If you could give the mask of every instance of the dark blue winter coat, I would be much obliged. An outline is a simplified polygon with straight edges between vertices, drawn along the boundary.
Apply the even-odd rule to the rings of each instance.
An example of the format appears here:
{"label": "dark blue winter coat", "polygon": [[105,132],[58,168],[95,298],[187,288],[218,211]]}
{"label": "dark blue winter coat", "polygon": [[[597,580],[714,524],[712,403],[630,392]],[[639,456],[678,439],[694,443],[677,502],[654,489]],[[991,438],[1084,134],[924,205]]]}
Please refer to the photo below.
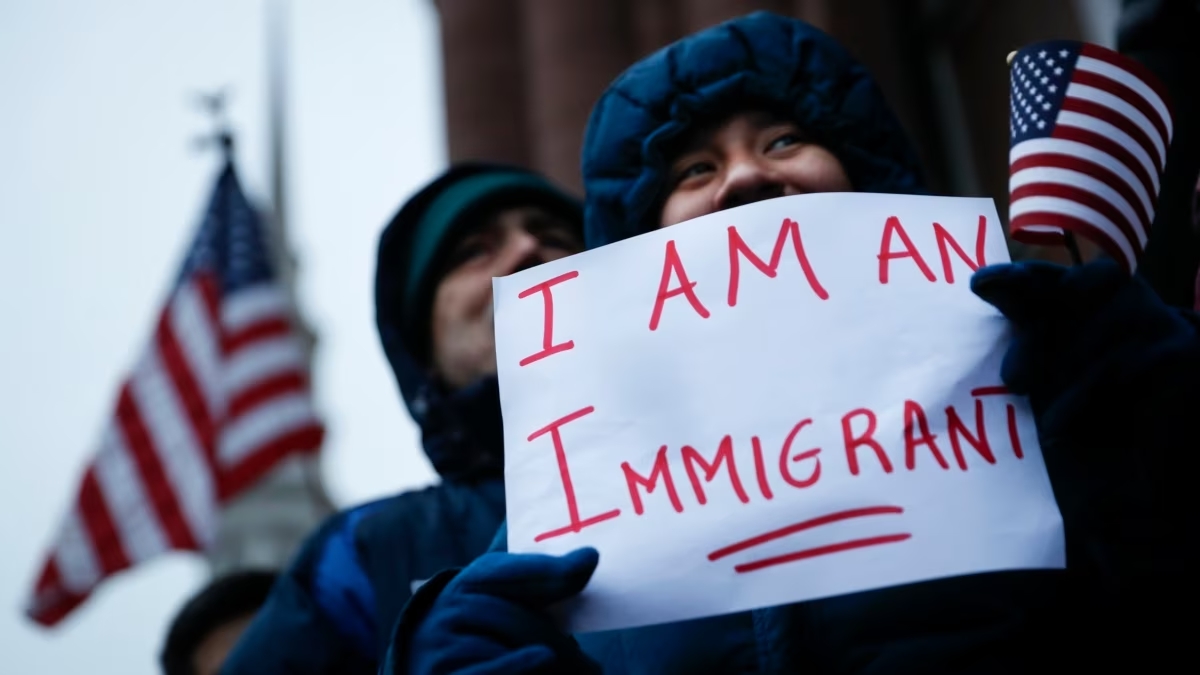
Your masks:
{"label": "dark blue winter coat", "polygon": [[381,236],[376,281],[377,328],[408,409],[421,429],[424,450],[442,479],[439,484],[370,503],[335,515],[308,539],[223,667],[222,675],[258,675],[281,673],[310,675],[374,673],[388,643],[395,620],[417,586],[443,569],[463,566],[486,550],[504,516],[502,435],[498,386],[494,377],[449,394],[430,379],[415,354],[413,330],[401,321],[407,269],[403,263],[410,249],[414,217],[443,185],[478,170],[461,167],[453,169],[410,201]]}

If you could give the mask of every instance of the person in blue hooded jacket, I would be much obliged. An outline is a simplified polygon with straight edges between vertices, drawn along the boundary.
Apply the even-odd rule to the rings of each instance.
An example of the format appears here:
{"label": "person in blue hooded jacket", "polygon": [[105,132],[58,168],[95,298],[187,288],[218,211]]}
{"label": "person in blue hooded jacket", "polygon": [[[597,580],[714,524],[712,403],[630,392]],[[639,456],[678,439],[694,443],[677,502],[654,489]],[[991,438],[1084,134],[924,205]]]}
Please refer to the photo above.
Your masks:
{"label": "person in blue hooded jacket", "polygon": [[[1041,672],[1064,667],[1110,666],[1135,659],[1142,665],[1166,659],[1181,632],[1155,604],[1191,584],[1186,571],[1194,562],[1182,517],[1186,480],[1175,469],[1200,391],[1200,345],[1195,314],[1166,307],[1142,281],[1125,276],[1110,260],[1069,269],[1038,262],[985,267],[972,278],[972,290],[1005,313],[1014,326],[1014,340],[1001,369],[1006,385],[1031,400],[1047,465],[1067,530],[1068,570],[1000,572],[937,580],[686,622],[569,636],[558,630],[546,609],[582,591],[599,560],[596,550],[584,548],[562,556],[504,554],[504,527],[489,552],[461,571],[447,570],[431,580],[411,600],[396,628],[385,670],[395,673],[513,673],[540,672],[668,673],[950,673]],[[923,193],[919,167],[904,135],[866,72],[830,37],[800,21],[759,12],[690,36],[635,64],[615,81],[597,103],[589,122],[583,154],[586,244],[596,247],[723,209],[773,197],[823,191]]]}
{"label": "person in blue hooded jacket", "polygon": [[396,618],[415,587],[444,568],[464,565],[485,551],[504,515],[502,436],[492,328],[491,279],[577,252],[582,248],[581,204],[534,173],[499,165],[463,164],[450,169],[407,201],[382,234],[379,245],[375,289],[377,326],[383,346],[411,415],[421,428],[424,450],[442,480],[439,484],[363,505],[335,515],[309,538],[221,669],[226,675],[276,673],[374,673]]}

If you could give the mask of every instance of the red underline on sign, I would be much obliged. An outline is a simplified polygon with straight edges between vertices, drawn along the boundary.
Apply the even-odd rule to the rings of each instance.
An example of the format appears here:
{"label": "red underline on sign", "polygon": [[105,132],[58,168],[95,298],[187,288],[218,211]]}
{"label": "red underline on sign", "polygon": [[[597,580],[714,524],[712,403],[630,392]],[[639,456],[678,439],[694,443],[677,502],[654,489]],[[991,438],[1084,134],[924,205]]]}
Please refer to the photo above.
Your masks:
{"label": "red underline on sign", "polygon": [[717,550],[708,555],[709,561],[714,561],[741,551],[799,532],[832,523],[855,518],[887,514],[898,514],[903,513],[903,508],[896,506],[875,506],[841,511],[803,521],[758,535]]}
{"label": "red underline on sign", "polygon": [[894,534],[854,540],[808,549],[738,565],[734,568],[737,573],[746,573],[778,565],[840,552],[873,546],[899,542],[911,538],[911,533]]}
{"label": "red underline on sign", "polygon": [[976,397],[992,395],[1007,395],[1011,393],[1007,387],[1002,385],[997,386],[985,386],[976,388],[971,391],[971,395]]}

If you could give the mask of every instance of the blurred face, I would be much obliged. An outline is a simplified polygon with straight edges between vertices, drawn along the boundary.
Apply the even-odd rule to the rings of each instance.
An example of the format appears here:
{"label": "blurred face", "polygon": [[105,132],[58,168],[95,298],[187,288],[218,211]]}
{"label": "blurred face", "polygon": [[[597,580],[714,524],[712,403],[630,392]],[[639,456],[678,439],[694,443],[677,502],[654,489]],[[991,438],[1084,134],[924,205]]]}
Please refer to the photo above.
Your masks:
{"label": "blurred face", "polygon": [[197,647],[192,656],[193,667],[196,675],[217,675],[226,659],[255,615],[251,613],[223,624],[214,629]]}
{"label": "blurred face", "polygon": [[807,193],[853,191],[853,187],[838,159],[826,149],[809,141],[798,126],[765,112],[747,112],[734,115],[718,126],[698,130],[670,164],[668,194],[660,215],[659,227],[665,227],[704,215],[741,205],[772,198]]}
{"label": "blurred face", "polygon": [[456,243],[450,253],[448,269],[435,290],[431,322],[433,365],[442,382],[454,390],[463,387],[484,376],[496,374],[491,278],[504,276],[582,251],[582,244],[575,228],[566,221],[538,207],[517,207],[498,211]]}

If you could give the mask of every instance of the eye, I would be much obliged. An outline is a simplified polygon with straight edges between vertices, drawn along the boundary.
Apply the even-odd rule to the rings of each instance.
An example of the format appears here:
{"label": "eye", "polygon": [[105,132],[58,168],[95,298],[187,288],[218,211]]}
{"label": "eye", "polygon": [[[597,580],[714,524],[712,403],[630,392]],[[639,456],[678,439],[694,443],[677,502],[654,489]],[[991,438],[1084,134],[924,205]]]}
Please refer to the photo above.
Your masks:
{"label": "eye", "polygon": [[674,179],[674,183],[679,183],[715,170],[715,168],[710,162],[702,161],[689,163],[675,172]]}
{"label": "eye", "polygon": [[446,261],[449,269],[457,267],[477,258],[487,255],[489,252],[489,247],[486,241],[480,237],[473,237],[465,240],[452,250]]}
{"label": "eye", "polygon": [[803,139],[800,134],[793,132],[785,132],[772,140],[766,147],[765,152],[769,153],[802,143]]}
{"label": "eye", "polygon": [[553,230],[545,233],[538,238],[543,245],[568,250],[578,250],[580,246],[575,236],[559,230]]}
{"label": "eye", "polygon": [[542,214],[531,218],[526,224],[527,231],[538,239],[540,245],[566,250],[570,252],[578,252],[582,247],[579,238],[574,229],[557,219],[547,217]]}
{"label": "eye", "polygon": [[538,233],[536,235],[540,244],[543,246],[565,250],[571,252],[576,252],[580,250],[581,246],[578,241],[576,236],[566,231],[559,227],[554,227]]}

